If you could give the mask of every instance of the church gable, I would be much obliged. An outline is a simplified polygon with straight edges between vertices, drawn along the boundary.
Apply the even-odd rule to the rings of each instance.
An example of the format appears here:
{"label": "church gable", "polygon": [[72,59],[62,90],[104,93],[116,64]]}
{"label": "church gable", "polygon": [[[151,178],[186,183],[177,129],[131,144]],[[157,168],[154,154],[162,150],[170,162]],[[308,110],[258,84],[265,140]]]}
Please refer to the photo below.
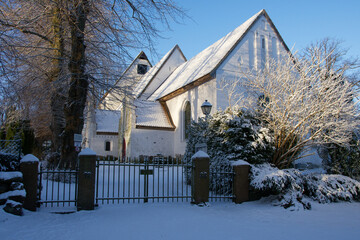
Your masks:
{"label": "church gable", "polygon": [[114,87],[107,92],[104,96],[101,101],[101,107],[105,109],[115,110],[119,110],[121,106],[121,102],[124,97],[133,95],[134,87],[140,80],[149,70],[151,68],[151,64],[148,59],[144,52],[140,52],[136,58],[132,62],[117,81]]}
{"label": "church gable", "polygon": [[154,93],[154,94],[148,98],[153,101],[161,99],[162,101],[166,101],[206,82],[215,78],[217,69],[218,69],[249,32],[253,26],[262,22],[262,21],[266,22],[266,26],[273,29],[276,36],[282,46],[288,51],[289,50],[267,14],[265,10],[261,10],[237,28],[201,52],[193,58],[177,68],[169,77]]}
{"label": "church gable", "polygon": [[[283,41],[279,33],[266,13],[265,11],[252,25],[242,37],[240,41],[234,46],[227,56],[215,70],[215,74],[212,74],[216,77],[217,85],[217,107],[223,109],[238,103],[239,99],[246,97],[246,93],[241,85],[240,77],[242,72],[246,72],[250,69],[260,69],[264,68],[266,63],[269,59],[273,59],[277,61],[290,51]],[[229,93],[227,90],[236,91],[235,95],[232,99],[228,97]],[[230,85],[236,81],[236,89],[230,90],[227,86],[232,86]]]}
{"label": "church gable", "polygon": [[180,65],[186,61],[186,59],[178,45],[176,45],[153,67],[148,71],[137,85],[135,89],[135,96],[140,99],[146,99],[158,88],[163,84],[163,83],[176,68]]}
{"label": "church gable", "polygon": [[240,66],[246,69],[257,69],[262,68],[268,58],[272,58],[278,60],[282,54],[289,52],[290,51],[265,11],[264,14],[258,17],[257,21],[253,23],[239,41],[222,61],[216,69],[216,76],[219,71],[238,71]]}

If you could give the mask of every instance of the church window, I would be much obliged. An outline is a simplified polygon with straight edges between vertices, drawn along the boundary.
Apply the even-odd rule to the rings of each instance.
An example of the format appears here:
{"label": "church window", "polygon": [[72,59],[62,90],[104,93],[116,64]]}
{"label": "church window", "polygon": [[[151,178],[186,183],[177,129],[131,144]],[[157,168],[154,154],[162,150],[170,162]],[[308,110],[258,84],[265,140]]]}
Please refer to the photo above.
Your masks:
{"label": "church window", "polygon": [[111,151],[111,142],[109,141],[105,141],[105,151]]}
{"label": "church window", "polygon": [[138,64],[137,67],[137,73],[140,74],[144,75],[148,70],[148,66],[143,64]]}
{"label": "church window", "polygon": [[261,36],[261,68],[264,68],[265,67],[266,57],[266,50],[265,37],[263,36]]}
{"label": "church window", "polygon": [[189,128],[191,124],[191,107],[190,102],[187,101],[185,104],[184,111],[184,127],[183,131],[184,131],[183,135],[185,140],[188,139],[189,135]]}

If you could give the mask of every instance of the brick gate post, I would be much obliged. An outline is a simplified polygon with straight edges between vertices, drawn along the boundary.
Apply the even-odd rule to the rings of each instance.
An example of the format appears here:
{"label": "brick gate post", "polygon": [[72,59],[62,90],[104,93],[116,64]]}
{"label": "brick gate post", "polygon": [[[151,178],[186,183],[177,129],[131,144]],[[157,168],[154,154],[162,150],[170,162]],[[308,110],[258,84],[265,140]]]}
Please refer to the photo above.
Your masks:
{"label": "brick gate post", "polygon": [[199,151],[193,155],[192,158],[193,167],[192,172],[192,179],[193,183],[192,190],[192,197],[195,204],[203,203],[204,202],[208,202],[209,196],[209,161],[210,161],[209,157],[206,153],[202,151]]}
{"label": "brick gate post", "polygon": [[38,178],[38,168],[39,160],[35,156],[31,154],[26,154],[20,161],[20,171],[22,172],[23,176],[23,180],[25,191],[26,191],[26,195],[23,207],[28,210],[32,211],[36,211],[37,203]]}
{"label": "brick gate post", "polygon": [[242,161],[242,163],[237,163],[233,165],[234,175],[233,189],[234,197],[234,202],[237,203],[241,203],[249,200],[249,177],[250,165],[246,162]]}
{"label": "brick gate post", "polygon": [[84,210],[94,210],[95,190],[95,178],[96,158],[96,154],[92,149],[86,148],[80,152],[78,156],[79,158],[78,188],[77,205],[77,211]]}

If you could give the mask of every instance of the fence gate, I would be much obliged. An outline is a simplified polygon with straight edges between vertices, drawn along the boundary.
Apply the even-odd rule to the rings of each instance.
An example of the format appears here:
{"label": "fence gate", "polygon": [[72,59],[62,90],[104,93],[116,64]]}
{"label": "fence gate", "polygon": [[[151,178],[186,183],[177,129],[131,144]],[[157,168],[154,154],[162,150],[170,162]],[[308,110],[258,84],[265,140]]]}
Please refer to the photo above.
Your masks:
{"label": "fence gate", "polygon": [[234,174],[233,166],[229,165],[224,165],[212,163],[210,163],[209,184],[209,201],[232,201],[234,198],[233,190]]}
{"label": "fence gate", "polygon": [[39,174],[38,204],[47,207],[73,206],[76,206],[77,199],[78,177],[78,169],[74,170],[70,170],[46,169],[41,163]]}
{"label": "fence gate", "polygon": [[146,157],[142,159],[127,159],[123,162],[116,161],[110,157],[104,160],[98,159],[96,165],[97,169],[96,177],[95,204],[121,203],[150,202],[189,201],[191,198],[191,186],[187,184],[191,181],[186,177],[186,169],[192,167],[183,163],[180,158],[170,158],[160,157],[148,158]]}

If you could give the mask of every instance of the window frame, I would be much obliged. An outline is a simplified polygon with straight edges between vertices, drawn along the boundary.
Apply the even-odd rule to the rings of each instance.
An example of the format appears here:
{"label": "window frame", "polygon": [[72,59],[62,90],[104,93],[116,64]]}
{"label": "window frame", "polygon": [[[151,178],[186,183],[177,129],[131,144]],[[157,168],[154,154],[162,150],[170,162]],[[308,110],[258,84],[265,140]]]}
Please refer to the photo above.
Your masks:
{"label": "window frame", "polygon": [[105,143],[104,148],[105,152],[110,152],[111,150],[111,145],[112,147],[111,141],[107,140],[105,140],[105,141],[104,145]]}
{"label": "window frame", "polygon": [[137,73],[143,75],[147,73],[148,69],[148,65],[144,64],[140,64],[140,62],[137,66]]}
{"label": "window frame", "polygon": [[191,124],[192,119],[191,114],[191,104],[188,100],[184,103],[182,111],[183,120],[182,127],[183,127],[182,132],[182,140],[185,141],[188,139],[189,135],[189,132],[188,134],[187,130]]}

